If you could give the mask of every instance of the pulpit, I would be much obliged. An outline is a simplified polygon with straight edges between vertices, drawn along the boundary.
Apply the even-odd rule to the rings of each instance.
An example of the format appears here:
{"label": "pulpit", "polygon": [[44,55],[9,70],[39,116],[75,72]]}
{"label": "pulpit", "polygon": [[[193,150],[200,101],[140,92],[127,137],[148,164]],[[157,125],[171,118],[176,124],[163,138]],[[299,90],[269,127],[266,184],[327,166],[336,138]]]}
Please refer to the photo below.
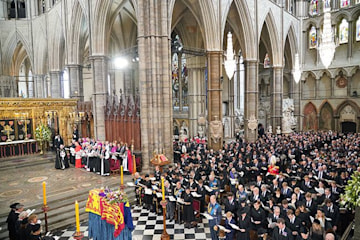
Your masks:
{"label": "pulpit", "polygon": [[151,159],[151,163],[155,166],[159,166],[160,168],[160,172],[164,172],[163,171],[162,167],[171,163],[164,154],[154,154],[153,158]]}

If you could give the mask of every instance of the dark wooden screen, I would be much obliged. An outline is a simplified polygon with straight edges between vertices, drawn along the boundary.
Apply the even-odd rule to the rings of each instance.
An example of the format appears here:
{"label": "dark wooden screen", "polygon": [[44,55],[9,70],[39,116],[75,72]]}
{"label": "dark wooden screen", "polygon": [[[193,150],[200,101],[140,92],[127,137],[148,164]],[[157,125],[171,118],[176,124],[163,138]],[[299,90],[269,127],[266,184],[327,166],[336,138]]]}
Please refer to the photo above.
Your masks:
{"label": "dark wooden screen", "polygon": [[116,95],[108,96],[107,103],[105,109],[105,122],[106,140],[111,141],[115,141],[127,143],[129,147],[133,142],[135,151],[140,151],[141,145],[140,118],[140,102],[139,96],[134,97],[133,95],[127,96],[122,95],[119,100]]}

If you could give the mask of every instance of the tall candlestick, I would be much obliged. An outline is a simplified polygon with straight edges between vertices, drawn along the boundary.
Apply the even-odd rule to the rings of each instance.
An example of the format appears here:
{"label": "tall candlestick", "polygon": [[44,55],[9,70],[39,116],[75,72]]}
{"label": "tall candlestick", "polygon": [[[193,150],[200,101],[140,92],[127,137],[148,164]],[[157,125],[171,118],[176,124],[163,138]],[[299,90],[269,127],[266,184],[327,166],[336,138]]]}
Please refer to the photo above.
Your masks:
{"label": "tall candlestick", "polygon": [[78,201],[75,201],[75,209],[76,225],[76,232],[78,233],[80,232],[80,228],[79,215],[79,206]]}
{"label": "tall candlestick", "polygon": [[46,183],[45,180],[42,184],[43,188],[43,203],[45,207],[47,205],[46,192]]}
{"label": "tall candlestick", "polygon": [[162,199],[164,202],[165,198],[165,188],[164,183],[164,179],[162,176],[161,180],[162,186]]}
{"label": "tall candlestick", "polygon": [[123,166],[121,166],[121,185],[123,185]]}

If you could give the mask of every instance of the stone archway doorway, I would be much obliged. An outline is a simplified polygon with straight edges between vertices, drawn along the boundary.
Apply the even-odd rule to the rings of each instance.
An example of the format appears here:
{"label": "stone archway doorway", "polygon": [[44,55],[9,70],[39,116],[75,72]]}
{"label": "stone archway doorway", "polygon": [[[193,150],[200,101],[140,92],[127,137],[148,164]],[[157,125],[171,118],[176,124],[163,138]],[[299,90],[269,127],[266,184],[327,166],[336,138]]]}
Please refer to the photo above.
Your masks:
{"label": "stone archway doorway", "polygon": [[355,133],[356,131],[356,123],[354,122],[342,122],[341,125],[342,133],[346,133],[344,134],[351,133]]}

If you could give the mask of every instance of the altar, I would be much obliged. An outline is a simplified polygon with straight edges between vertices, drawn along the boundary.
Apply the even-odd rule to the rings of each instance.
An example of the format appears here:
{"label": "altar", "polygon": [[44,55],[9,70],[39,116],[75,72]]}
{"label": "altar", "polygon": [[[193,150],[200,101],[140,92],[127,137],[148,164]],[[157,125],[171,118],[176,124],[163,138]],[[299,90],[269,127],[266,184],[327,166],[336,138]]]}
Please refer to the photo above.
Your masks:
{"label": "altar", "polygon": [[30,139],[26,140],[22,140],[6,142],[0,142],[0,158],[2,158],[14,156],[23,155],[36,153],[38,150],[37,141],[33,139]]}
{"label": "altar", "polygon": [[35,137],[35,129],[41,124],[47,125],[51,129],[53,136],[59,132],[63,139],[65,144],[70,144],[72,137],[72,123],[70,113],[75,112],[77,107],[77,100],[73,99],[53,99],[49,98],[43,99],[5,98],[0,98],[0,158],[36,153],[38,150],[38,146]]}
{"label": "altar", "polygon": [[89,212],[88,231],[88,236],[94,240],[132,240],[132,232],[134,228],[130,205],[125,193],[121,192],[120,190],[116,191],[112,191],[109,189],[94,189],[89,191],[89,194],[85,211]]}

